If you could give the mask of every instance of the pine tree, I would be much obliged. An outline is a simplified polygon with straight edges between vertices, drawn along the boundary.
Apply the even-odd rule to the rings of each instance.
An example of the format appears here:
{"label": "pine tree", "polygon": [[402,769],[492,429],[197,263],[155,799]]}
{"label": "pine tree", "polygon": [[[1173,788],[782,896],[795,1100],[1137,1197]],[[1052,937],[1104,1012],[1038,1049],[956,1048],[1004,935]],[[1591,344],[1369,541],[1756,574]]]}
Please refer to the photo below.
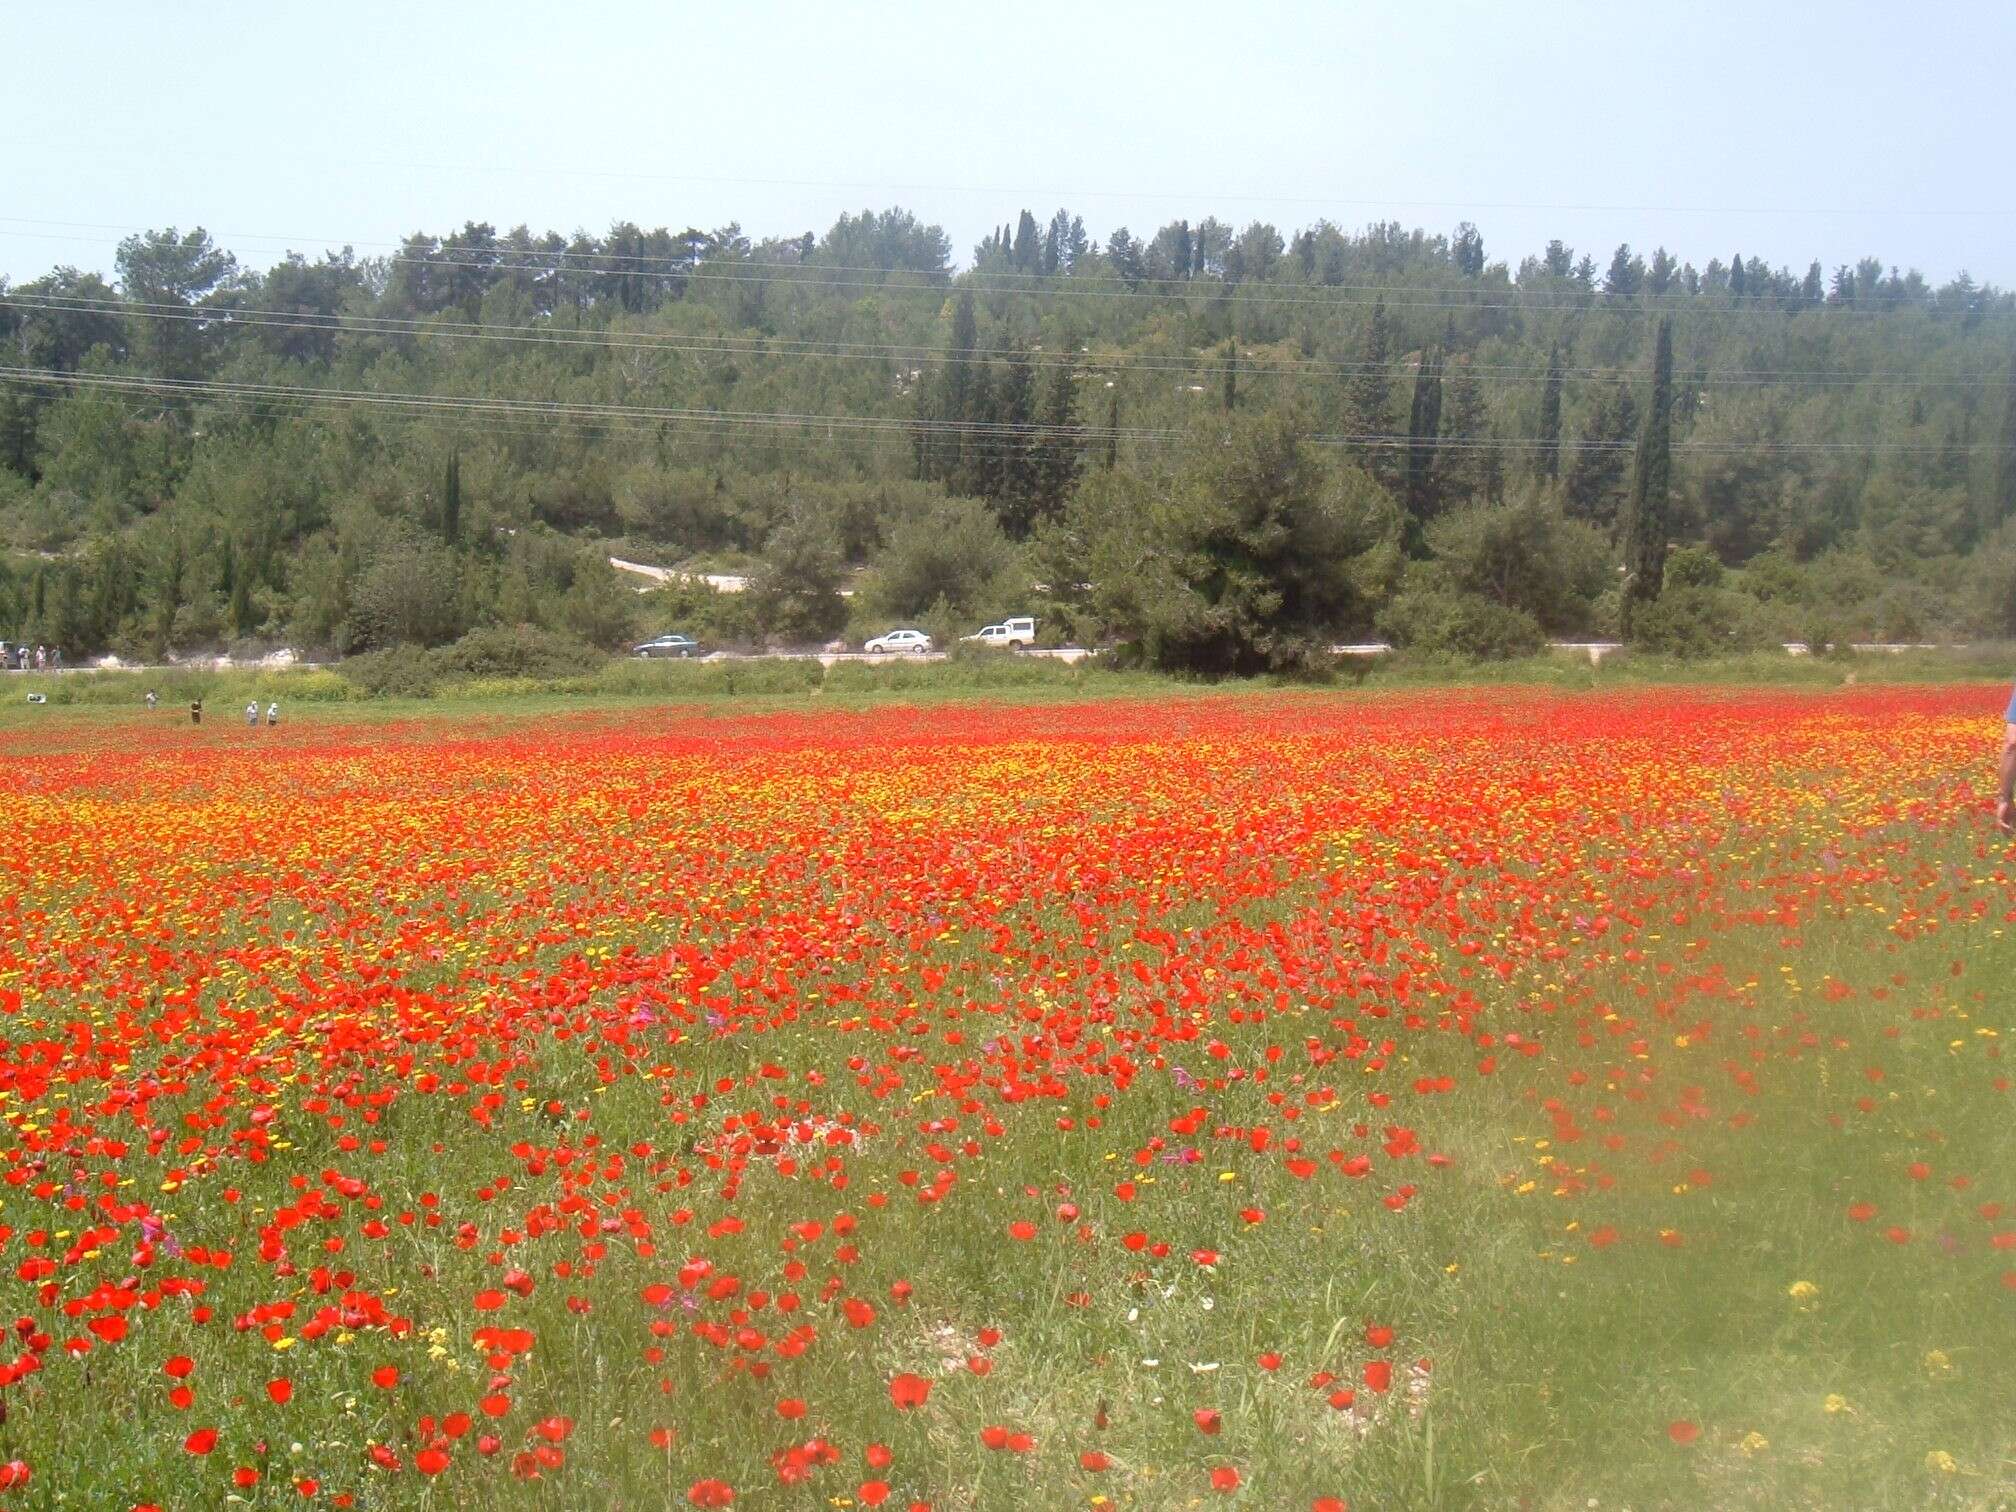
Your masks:
{"label": "pine tree", "polygon": [[1559,342],[1550,347],[1548,367],[1542,394],[1539,427],[1539,445],[1536,452],[1536,469],[1538,477],[1551,484],[1559,477],[1562,392],[1563,377]]}
{"label": "pine tree", "polygon": [[1635,460],[1625,551],[1626,578],[1622,606],[1622,626],[1625,638],[1630,640],[1635,611],[1655,601],[1661,593],[1670,526],[1671,423],[1673,399],[1671,317],[1661,319],[1656,334],[1651,400]]}
{"label": "pine tree", "polygon": [[1143,272],[1140,247],[1124,225],[1113,232],[1108,243],[1108,259],[1116,274],[1129,289],[1137,288],[1142,280]]}
{"label": "pine tree", "polygon": [[1076,271],[1091,250],[1091,244],[1081,216],[1072,215],[1065,241],[1067,252],[1067,271]]}

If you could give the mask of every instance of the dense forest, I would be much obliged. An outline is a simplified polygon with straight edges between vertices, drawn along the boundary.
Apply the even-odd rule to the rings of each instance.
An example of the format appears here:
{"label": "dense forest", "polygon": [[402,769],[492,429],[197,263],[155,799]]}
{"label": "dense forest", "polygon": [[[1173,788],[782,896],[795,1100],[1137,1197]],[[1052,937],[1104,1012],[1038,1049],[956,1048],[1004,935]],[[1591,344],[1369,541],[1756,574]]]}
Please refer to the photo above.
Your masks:
{"label": "dense forest", "polygon": [[[895,209],[844,216],[824,235],[753,241],[737,227],[563,235],[472,224],[377,255],[294,256],[256,272],[199,230],[138,233],[119,244],[114,282],[66,267],[0,291],[0,637],[136,658],[225,647],[350,653],[525,626],[607,647],[675,627],[719,644],[807,644],[911,621],[944,636],[1008,612],[1038,614],[1044,639],[1113,642],[1164,665],[1231,671],[1297,665],[1330,640],[1378,635],[1436,654],[1506,655],[1553,636],[1618,635],[1684,654],[1795,638],[1912,640],[2016,633],[2016,299],[1962,276],[1939,288],[1874,258],[1795,271],[1736,254],[1701,265],[1622,246],[1602,257],[1555,242],[1514,264],[1492,260],[1477,230],[1234,227],[1212,218],[1092,238],[1079,215],[1021,213],[988,236],[958,272],[941,230]],[[645,594],[608,559],[748,577],[747,592],[720,593],[697,578]]]}

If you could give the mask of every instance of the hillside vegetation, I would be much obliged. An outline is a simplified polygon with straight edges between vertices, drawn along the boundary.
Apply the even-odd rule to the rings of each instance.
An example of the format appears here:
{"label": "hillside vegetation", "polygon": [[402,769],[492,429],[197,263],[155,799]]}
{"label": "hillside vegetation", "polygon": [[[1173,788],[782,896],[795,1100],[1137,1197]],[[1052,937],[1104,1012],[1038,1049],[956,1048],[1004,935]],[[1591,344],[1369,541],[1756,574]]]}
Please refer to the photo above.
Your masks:
{"label": "hillside vegetation", "polygon": [[[944,636],[1005,612],[1036,612],[1045,638],[1113,641],[1163,666],[1234,672],[1297,666],[1330,638],[1377,634],[1448,656],[1512,655],[1551,635],[1616,635],[1682,656],[1798,639],[1932,639],[2016,632],[2016,397],[2011,296],[1961,277],[1939,288],[1873,258],[1799,271],[1736,256],[1701,266],[1622,247],[1601,258],[1556,243],[1514,265],[1491,259],[1478,232],[1183,223],[1092,238],[1077,215],[1018,216],[954,269],[946,235],[903,210],[845,216],[824,234],[754,241],[739,229],[541,234],[474,223],[376,255],[294,256],[254,272],[200,230],[139,233],[120,244],[115,282],[66,268],[0,291],[0,634],[88,655],[281,644],[338,653],[450,644],[473,632],[528,626],[600,647],[675,626],[715,642],[804,644],[909,620]],[[607,558],[748,574],[749,592],[722,595],[697,582],[641,596]]]}

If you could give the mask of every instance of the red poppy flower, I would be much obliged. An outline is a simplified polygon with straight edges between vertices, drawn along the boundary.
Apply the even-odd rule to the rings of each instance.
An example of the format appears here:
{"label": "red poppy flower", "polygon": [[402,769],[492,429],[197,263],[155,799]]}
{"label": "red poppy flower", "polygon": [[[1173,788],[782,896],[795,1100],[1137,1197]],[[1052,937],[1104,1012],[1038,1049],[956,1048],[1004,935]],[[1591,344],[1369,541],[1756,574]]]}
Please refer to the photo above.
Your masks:
{"label": "red poppy flower", "polygon": [[891,1378],[889,1393],[894,1407],[905,1410],[919,1408],[926,1404],[933,1384],[925,1378],[914,1374],[904,1373]]}

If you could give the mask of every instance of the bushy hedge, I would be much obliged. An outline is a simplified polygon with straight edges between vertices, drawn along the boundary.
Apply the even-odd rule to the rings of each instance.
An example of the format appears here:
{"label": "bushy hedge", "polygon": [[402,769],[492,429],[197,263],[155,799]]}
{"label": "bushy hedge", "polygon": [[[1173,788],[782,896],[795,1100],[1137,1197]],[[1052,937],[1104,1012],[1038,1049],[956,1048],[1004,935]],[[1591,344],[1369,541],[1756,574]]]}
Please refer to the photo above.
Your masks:
{"label": "bushy hedge", "polygon": [[1398,648],[1412,656],[1455,661],[1491,661],[1532,655],[1540,650],[1545,640],[1538,621],[1528,612],[1458,589],[1409,589],[1390,603],[1380,617],[1379,626]]}

